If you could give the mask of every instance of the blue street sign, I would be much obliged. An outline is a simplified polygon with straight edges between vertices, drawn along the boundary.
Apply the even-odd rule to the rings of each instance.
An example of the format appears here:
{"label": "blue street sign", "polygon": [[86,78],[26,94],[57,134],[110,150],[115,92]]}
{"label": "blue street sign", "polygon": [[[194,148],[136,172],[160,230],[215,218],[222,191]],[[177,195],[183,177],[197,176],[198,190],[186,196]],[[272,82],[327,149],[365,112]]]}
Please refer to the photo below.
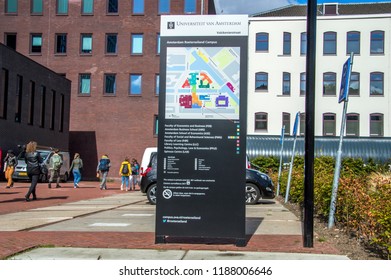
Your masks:
{"label": "blue street sign", "polygon": [[293,136],[296,136],[297,135],[297,131],[300,117],[300,112],[297,112],[294,125],[293,132]]}
{"label": "blue street sign", "polygon": [[351,62],[351,58],[349,57],[343,66],[343,69],[341,83],[339,98],[338,102],[340,103],[348,100],[348,95],[350,83]]}

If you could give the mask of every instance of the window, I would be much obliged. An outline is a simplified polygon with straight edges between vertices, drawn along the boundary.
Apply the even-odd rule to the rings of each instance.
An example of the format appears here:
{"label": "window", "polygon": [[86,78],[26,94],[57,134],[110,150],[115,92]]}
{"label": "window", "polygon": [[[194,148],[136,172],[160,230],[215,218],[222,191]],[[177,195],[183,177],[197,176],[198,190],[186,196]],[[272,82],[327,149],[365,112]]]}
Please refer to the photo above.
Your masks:
{"label": "window", "polygon": [[192,13],[192,14],[196,13],[196,2],[198,1],[194,0],[184,0],[184,13]]}
{"label": "window", "polygon": [[0,85],[0,119],[6,119],[7,117],[7,105],[8,101],[9,81],[9,72],[8,70],[3,68],[2,70],[1,68]]}
{"label": "window", "polygon": [[166,14],[170,13],[170,0],[159,0],[158,13],[161,14]]}
{"label": "window", "polygon": [[35,91],[35,82],[31,81],[30,80],[29,97],[29,104],[28,119],[28,123],[29,125],[33,125],[34,121],[34,113]]}
{"label": "window", "polygon": [[133,0],[133,11],[132,9],[133,14],[144,14],[144,0]]}
{"label": "window", "polygon": [[306,118],[305,113],[300,113],[300,130],[299,132],[300,136],[304,136],[305,134],[306,125],[305,120]]}
{"label": "window", "polygon": [[359,96],[360,94],[360,73],[354,72],[352,72],[350,78],[349,92],[349,96]]}
{"label": "window", "polygon": [[17,75],[17,84],[16,95],[15,118],[15,122],[16,122],[20,123],[21,121],[22,106],[23,88],[23,77],[19,75]]}
{"label": "window", "polygon": [[42,15],[43,13],[43,0],[31,0],[31,14],[34,15]]}
{"label": "window", "polygon": [[15,33],[5,33],[5,45],[15,50],[16,50],[16,48],[17,34]]}
{"label": "window", "polygon": [[255,131],[266,131],[268,127],[268,114],[263,112],[257,112],[259,113],[255,113]]}
{"label": "window", "polygon": [[269,43],[269,37],[268,33],[257,33],[256,36],[256,51],[262,51],[266,52],[268,51]]}
{"label": "window", "polygon": [[115,95],[116,91],[116,75],[114,74],[105,74],[104,77],[104,94],[109,95]]}
{"label": "window", "polygon": [[330,72],[328,72],[323,74],[323,95],[328,96],[335,96],[336,94],[336,73]]}
{"label": "window", "polygon": [[46,101],[46,87],[42,85],[41,87],[41,91],[40,110],[40,123],[39,125],[42,129],[45,125],[45,117],[46,111],[45,113]]}
{"label": "window", "polygon": [[67,34],[56,34],[56,53],[59,54],[66,54],[67,50]]}
{"label": "window", "polygon": [[40,34],[32,34],[31,37],[31,47],[30,52],[33,53],[41,53],[42,47],[42,35]]}
{"label": "window", "polygon": [[160,89],[160,76],[161,75],[157,74],[155,76],[155,95],[159,95]]}
{"label": "window", "polygon": [[346,53],[349,54],[353,53],[356,54],[360,54],[360,32],[353,31],[347,33],[347,48]]}
{"label": "window", "polygon": [[255,83],[255,90],[260,90],[264,91],[268,90],[268,73],[262,72],[258,72],[257,74],[256,72]]}
{"label": "window", "polygon": [[81,34],[81,53],[84,54],[91,54],[92,52],[92,34]]}
{"label": "window", "polygon": [[335,32],[325,32],[323,38],[324,38],[323,45],[323,54],[326,55],[331,55],[336,54],[336,47],[337,33]]}
{"label": "window", "polygon": [[153,135],[156,136],[158,135],[158,115],[154,115],[154,128]]}
{"label": "window", "polygon": [[336,134],[336,115],[332,113],[326,113],[324,114],[323,115],[323,136],[335,136]]}
{"label": "window", "polygon": [[131,37],[131,46],[132,44],[131,54],[142,54],[143,52],[143,34],[132,34]]}
{"label": "window", "polygon": [[384,86],[384,74],[380,72],[372,72],[374,73],[370,73],[370,95],[373,96],[379,96],[384,94],[384,90],[383,92]]}
{"label": "window", "polygon": [[384,31],[372,31],[371,34],[370,49],[370,53],[373,54],[384,54]]}
{"label": "window", "polygon": [[117,34],[106,34],[106,53],[109,54],[116,54],[117,52]]}
{"label": "window", "polygon": [[50,124],[49,126],[50,130],[54,130],[55,118],[56,106],[56,91],[54,90],[52,90],[52,95],[50,115]]}
{"label": "window", "polygon": [[158,54],[160,54],[160,34],[157,34],[156,42],[157,41],[156,43],[157,45],[156,52]]}
{"label": "window", "polygon": [[131,74],[130,77],[130,95],[141,95],[142,91],[142,75],[138,74]]}
{"label": "window", "polygon": [[285,32],[284,31],[283,38],[283,54],[286,55],[290,55],[291,53],[291,33]]}
{"label": "window", "polygon": [[291,74],[286,72],[284,72],[283,75],[283,81],[282,94],[285,95],[290,95],[291,91]]}
{"label": "window", "polygon": [[16,14],[18,10],[18,1],[16,0],[6,0],[5,3],[5,13],[8,14]]}
{"label": "window", "polygon": [[282,126],[285,127],[284,134],[285,135],[290,135],[290,115],[291,117],[290,113],[283,112],[282,121]]}
{"label": "window", "polygon": [[300,72],[300,94],[301,96],[305,96],[306,94],[306,72],[302,72],[301,74]]}
{"label": "window", "polygon": [[89,74],[80,74],[79,77],[79,93],[80,95],[84,95],[89,96],[91,93],[91,75]]}
{"label": "window", "polygon": [[301,37],[300,52],[301,55],[306,55],[307,51],[307,36],[306,32],[302,32],[304,33],[301,33]]}
{"label": "window", "polygon": [[359,134],[359,114],[352,113],[346,115],[346,136],[350,136],[352,137],[357,136],[358,138]]}
{"label": "window", "polygon": [[89,15],[93,14],[94,6],[94,0],[83,0],[82,3],[82,14],[87,15],[85,14]]}
{"label": "window", "polygon": [[110,14],[118,14],[118,0],[107,0],[107,13]]}
{"label": "window", "polygon": [[68,0],[57,0],[57,14],[60,15],[67,15],[68,13]]}
{"label": "window", "polygon": [[383,114],[376,113],[370,115],[370,136],[379,137],[383,136]]}

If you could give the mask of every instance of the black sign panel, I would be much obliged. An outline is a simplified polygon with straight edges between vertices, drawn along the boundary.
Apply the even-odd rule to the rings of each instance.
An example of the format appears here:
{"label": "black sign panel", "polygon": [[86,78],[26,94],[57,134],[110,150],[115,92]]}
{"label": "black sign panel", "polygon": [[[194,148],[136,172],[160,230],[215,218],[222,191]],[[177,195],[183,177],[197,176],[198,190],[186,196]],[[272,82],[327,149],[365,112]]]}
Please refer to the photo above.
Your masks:
{"label": "black sign panel", "polygon": [[[156,242],[167,242],[172,238],[191,238],[232,240],[239,245],[245,245],[245,191],[247,75],[247,34],[240,36],[217,36],[213,37],[189,36],[161,36],[160,97],[159,101],[158,180],[156,219]],[[162,25],[171,30],[184,23],[174,17],[170,20],[162,20]],[[209,21],[214,24],[223,22],[214,17]],[[197,23],[202,25],[202,17],[197,17]]]}

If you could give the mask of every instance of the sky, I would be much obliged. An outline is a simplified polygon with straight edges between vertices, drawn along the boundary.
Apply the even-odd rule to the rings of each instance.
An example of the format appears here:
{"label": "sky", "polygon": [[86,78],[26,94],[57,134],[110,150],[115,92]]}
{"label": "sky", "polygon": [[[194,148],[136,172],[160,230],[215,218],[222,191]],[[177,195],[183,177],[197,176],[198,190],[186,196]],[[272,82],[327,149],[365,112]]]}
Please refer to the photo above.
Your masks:
{"label": "sky", "polygon": [[[214,0],[215,2],[216,14],[253,14],[285,6],[293,4],[306,4],[308,0]],[[364,3],[387,2],[391,2],[391,0],[318,0],[317,2],[318,4],[327,3]]]}

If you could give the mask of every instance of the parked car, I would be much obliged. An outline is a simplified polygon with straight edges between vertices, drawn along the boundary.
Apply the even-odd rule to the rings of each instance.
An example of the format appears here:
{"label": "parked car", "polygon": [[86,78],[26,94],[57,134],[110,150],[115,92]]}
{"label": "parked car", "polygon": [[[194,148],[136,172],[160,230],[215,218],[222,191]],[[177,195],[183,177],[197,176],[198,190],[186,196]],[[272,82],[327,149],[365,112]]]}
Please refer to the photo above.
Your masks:
{"label": "parked car", "polygon": [[[246,171],[245,200],[246,204],[255,204],[261,199],[271,199],[275,197],[274,189],[274,185],[272,181],[269,176],[259,171],[252,169],[247,168]],[[146,193],[148,199],[151,204],[156,204],[157,178],[157,152],[152,155],[147,168],[142,175],[140,188],[142,193]]]}
{"label": "parked car", "polygon": [[[24,149],[18,154],[17,159],[18,161],[13,176],[12,175],[14,181],[23,180],[29,180],[27,173],[27,167],[25,161],[25,151]],[[59,154],[63,161],[63,165],[61,166],[60,173],[61,180],[64,182],[68,181],[69,176],[70,158],[69,152],[60,151]],[[45,168],[48,169],[51,156],[55,153],[51,148],[38,148],[37,150],[40,154],[43,160],[43,164],[47,167]],[[40,179],[41,182],[47,182],[49,174],[41,174]]]}

